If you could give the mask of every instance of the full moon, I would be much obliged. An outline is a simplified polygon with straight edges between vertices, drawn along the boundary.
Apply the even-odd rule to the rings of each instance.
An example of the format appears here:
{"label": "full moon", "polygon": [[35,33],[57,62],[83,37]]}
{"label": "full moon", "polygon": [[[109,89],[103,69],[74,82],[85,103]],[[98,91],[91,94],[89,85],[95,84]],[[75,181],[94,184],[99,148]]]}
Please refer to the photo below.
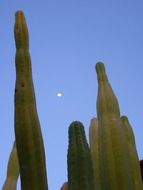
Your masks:
{"label": "full moon", "polygon": [[60,91],[58,94],[57,92],[57,97],[62,97],[63,95]]}

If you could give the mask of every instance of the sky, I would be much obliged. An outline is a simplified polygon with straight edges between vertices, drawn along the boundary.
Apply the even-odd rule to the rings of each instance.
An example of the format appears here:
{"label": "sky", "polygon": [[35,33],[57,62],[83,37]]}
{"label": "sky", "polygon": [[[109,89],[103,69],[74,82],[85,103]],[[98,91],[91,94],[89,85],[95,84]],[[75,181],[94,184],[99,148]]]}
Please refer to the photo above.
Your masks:
{"label": "sky", "polygon": [[[5,0],[0,0],[0,64],[1,68],[0,73],[0,116],[0,137],[1,141],[0,146],[1,159],[0,168],[0,189],[2,186],[6,176],[7,163],[14,139],[14,101],[15,75],[15,46],[13,29],[14,25],[15,13],[18,10],[22,10],[25,15],[28,27],[30,39],[30,52],[32,61],[33,77],[34,82],[38,113],[41,125],[45,148],[49,190],[58,190],[67,179],[67,158],[68,136],[68,127],[72,121],[79,120],[84,124],[87,137],[91,118],[96,117],[97,80],[96,76],[95,67],[96,62],[101,61],[105,64],[108,77],[119,102],[121,115],[127,115],[134,132],[139,159],[143,159],[143,100],[143,37],[143,1],[141,0],[81,0],[55,0],[29,1],[15,0],[11,1]],[[57,96],[58,93],[62,93],[62,96]],[[20,184],[17,189],[20,190]]]}

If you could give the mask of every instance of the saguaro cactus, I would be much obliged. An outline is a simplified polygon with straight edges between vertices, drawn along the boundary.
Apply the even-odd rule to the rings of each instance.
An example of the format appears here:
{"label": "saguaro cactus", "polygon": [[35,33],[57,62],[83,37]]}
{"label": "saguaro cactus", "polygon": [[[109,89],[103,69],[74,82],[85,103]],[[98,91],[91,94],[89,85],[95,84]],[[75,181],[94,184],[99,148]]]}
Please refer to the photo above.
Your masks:
{"label": "saguaro cactus", "polygon": [[16,74],[15,97],[15,133],[17,149],[20,167],[21,183],[21,190],[48,190],[47,184],[47,180],[45,158],[44,147],[43,142],[40,125],[36,108],[36,103],[33,84],[32,78],[31,63],[29,51],[29,40],[28,31],[24,15],[22,11],[17,11],[15,17],[15,24],[14,29],[16,49],[16,56],[15,60],[16,66]]}
{"label": "saguaro cactus", "polygon": [[91,159],[90,150],[86,139],[83,125],[81,122],[75,121],[69,126],[69,138],[68,157],[68,190],[81,190],[79,189],[86,190],[94,190],[93,171]]}
{"label": "saguaro cactus", "polygon": [[[136,180],[136,186],[132,178],[135,177],[131,171],[131,168],[136,166],[132,165],[130,161],[130,157],[129,148],[127,140],[127,137],[123,128],[123,124],[120,118],[120,114],[118,102],[116,97],[109,83],[105,70],[103,63],[96,63],[96,67],[98,82],[97,110],[98,122],[98,128],[99,158],[99,162],[101,182],[101,189],[104,190],[121,190],[119,189],[126,190],[128,189],[133,190],[143,190],[143,185],[141,182],[140,172],[137,166],[136,170],[136,176],[140,178]],[[136,154],[133,153],[132,157],[136,157]]]}

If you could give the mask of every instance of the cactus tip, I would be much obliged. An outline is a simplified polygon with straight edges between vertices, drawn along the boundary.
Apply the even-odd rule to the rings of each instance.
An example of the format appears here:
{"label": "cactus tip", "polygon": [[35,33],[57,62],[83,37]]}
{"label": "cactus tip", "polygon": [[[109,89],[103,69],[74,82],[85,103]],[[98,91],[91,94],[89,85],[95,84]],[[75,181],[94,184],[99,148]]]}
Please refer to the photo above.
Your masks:
{"label": "cactus tip", "polygon": [[101,68],[105,70],[105,67],[103,62],[100,61],[96,63],[95,68],[97,70]]}
{"label": "cactus tip", "polygon": [[127,116],[123,115],[122,117],[121,115],[121,119],[123,123],[125,123],[129,124],[129,121]]}
{"label": "cactus tip", "polygon": [[97,74],[98,80],[99,82],[102,81],[108,80],[106,74],[104,63],[100,62],[97,62],[95,67]]}
{"label": "cactus tip", "polygon": [[127,116],[124,115],[120,117],[122,118],[120,119],[124,120],[128,120]]}
{"label": "cactus tip", "polygon": [[24,16],[24,14],[22,10],[17,10],[15,14],[15,16]]}

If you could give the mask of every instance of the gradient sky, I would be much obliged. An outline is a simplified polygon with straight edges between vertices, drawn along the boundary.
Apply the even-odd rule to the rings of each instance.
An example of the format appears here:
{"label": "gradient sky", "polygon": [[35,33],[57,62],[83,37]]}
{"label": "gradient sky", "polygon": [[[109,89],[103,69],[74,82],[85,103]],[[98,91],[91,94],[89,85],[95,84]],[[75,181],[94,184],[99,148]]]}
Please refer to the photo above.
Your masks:
{"label": "gradient sky", "polygon": [[[58,190],[67,179],[67,166],[68,126],[74,120],[79,120],[83,122],[88,138],[88,130],[90,121],[92,117],[96,116],[96,108],[97,82],[95,70],[95,64],[98,60],[104,62],[110,82],[119,101],[121,113],[123,115],[127,115],[134,131],[139,158],[143,159],[143,94],[143,0],[137,0],[72,0],[30,1],[14,0],[10,1],[6,0],[0,0],[0,63],[1,67],[0,74],[0,108],[0,142],[1,161],[0,168],[0,189],[5,179],[7,163],[14,139],[14,97],[15,75],[15,46],[13,30],[15,12],[18,10],[23,10],[26,17],[30,38],[30,52],[32,61],[33,73],[38,112],[41,124],[45,147],[49,188],[49,190]],[[62,92],[63,97],[57,97],[57,92]]]}

